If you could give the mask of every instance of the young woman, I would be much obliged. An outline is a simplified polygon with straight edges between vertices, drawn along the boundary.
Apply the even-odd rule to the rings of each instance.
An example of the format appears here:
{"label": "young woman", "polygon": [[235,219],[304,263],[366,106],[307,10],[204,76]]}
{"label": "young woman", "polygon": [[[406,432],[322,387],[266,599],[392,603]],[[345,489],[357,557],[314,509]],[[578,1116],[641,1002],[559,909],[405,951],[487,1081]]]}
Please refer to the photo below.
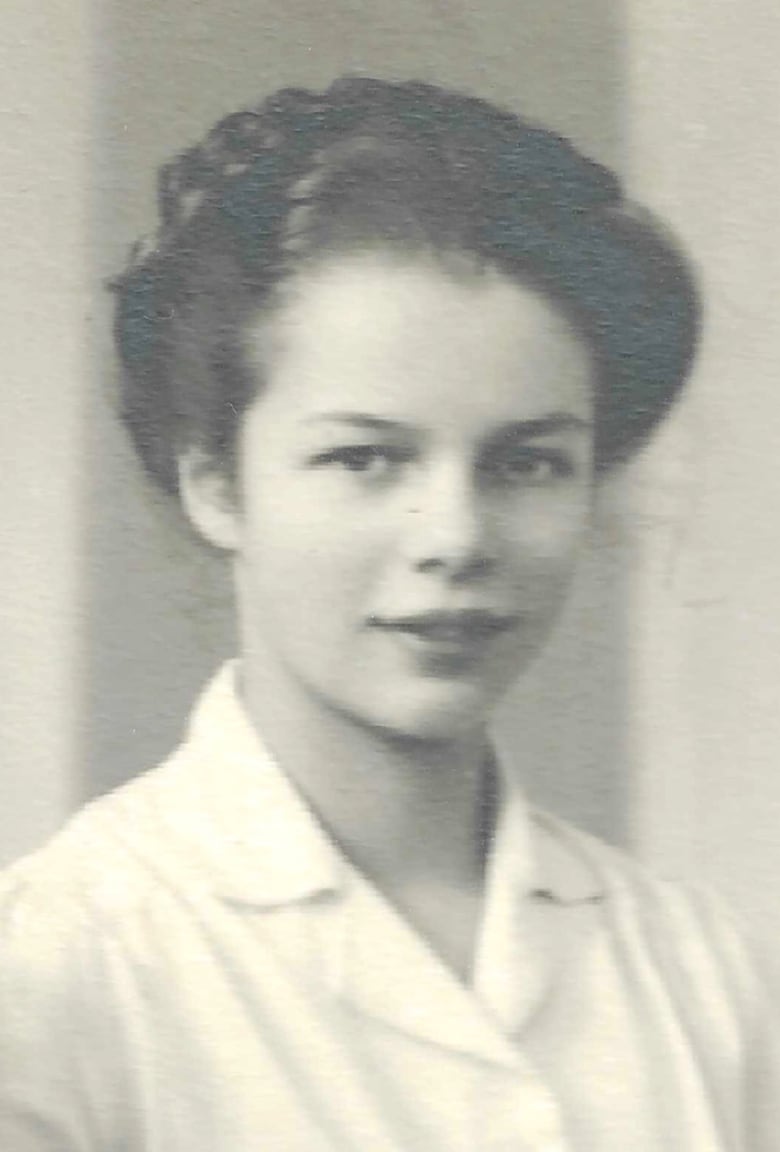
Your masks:
{"label": "young woman", "polygon": [[737,1152],[775,1147],[772,1056],[759,990],[735,934],[710,902],[648,876],[614,851],[527,805],[512,771],[496,759],[486,732],[493,706],[544,645],[567,593],[601,475],[634,453],[666,411],[691,365],[699,315],[685,261],[646,215],[624,201],[616,178],[556,136],[479,101],[423,85],[345,79],[321,95],[289,89],[221,124],[161,174],[161,231],[116,284],[124,417],[149,475],[176,498],[203,539],[232,557],[241,653],[203,692],[182,745],[166,763],[85,809],[50,845],[6,873],[1,896],[0,1144],[10,1151],[444,1152],[573,1149],[584,1152]]}

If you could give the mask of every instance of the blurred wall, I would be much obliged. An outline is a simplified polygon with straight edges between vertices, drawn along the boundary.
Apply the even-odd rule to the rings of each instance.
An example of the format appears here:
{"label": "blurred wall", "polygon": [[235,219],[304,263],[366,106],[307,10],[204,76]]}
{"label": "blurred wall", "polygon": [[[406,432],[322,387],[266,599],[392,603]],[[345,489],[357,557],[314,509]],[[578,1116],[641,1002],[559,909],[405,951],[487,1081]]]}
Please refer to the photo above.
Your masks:
{"label": "blurred wall", "polygon": [[731,898],[755,931],[780,956],[780,344],[778,288],[780,281],[780,8],[768,0],[632,0],[626,14],[626,116],[631,126],[629,182],[671,219],[697,257],[707,310],[705,334],[695,378],[675,421],[658,441],[635,485],[637,513],[633,550],[630,717],[636,776],[631,837],[645,857],[669,870],[708,880]]}
{"label": "blurred wall", "polygon": [[[463,0],[360,0],[266,2],[191,0],[105,0],[99,34],[99,272],[107,276],[120,266],[129,243],[153,225],[154,171],[163,159],[199,137],[219,115],[251,103],[281,84],[322,85],[347,69],[390,77],[431,79],[496,99],[556,126],[598,157],[612,163],[622,160],[623,39],[617,0],[551,0],[543,5],[526,0],[489,0],[479,5]],[[195,692],[220,656],[231,650],[230,607],[223,570],[179,528],[175,514],[139,482],[136,467],[105,403],[106,379],[100,379],[91,406],[88,602],[90,606],[83,789],[88,793],[102,790],[159,759],[176,739]],[[535,675],[504,708],[503,740],[536,797],[615,840],[623,836],[626,813],[625,597],[619,551],[603,532],[592,556],[587,559],[567,627]],[[111,352],[106,343],[99,362],[110,372]]]}
{"label": "blurred wall", "polygon": [[67,7],[54,0],[8,0],[3,9],[3,32],[0,41],[0,341],[3,363],[0,397],[0,864],[14,857],[50,833],[76,801],[75,771],[83,632],[79,587],[81,516],[86,485],[80,448],[84,421],[83,392],[89,358],[86,335],[89,306],[85,190],[88,186],[89,36],[84,5],[76,0]]}

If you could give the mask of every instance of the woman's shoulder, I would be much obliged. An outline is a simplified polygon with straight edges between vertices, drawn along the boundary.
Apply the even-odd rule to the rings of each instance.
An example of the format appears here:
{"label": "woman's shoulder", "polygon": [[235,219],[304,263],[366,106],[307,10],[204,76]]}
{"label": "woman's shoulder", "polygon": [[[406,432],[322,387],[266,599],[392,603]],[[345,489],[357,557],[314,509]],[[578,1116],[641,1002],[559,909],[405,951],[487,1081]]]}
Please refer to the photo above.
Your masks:
{"label": "woman's shoulder", "polygon": [[[109,792],[86,803],[46,842],[0,871],[0,950],[6,958],[13,942],[32,936],[48,936],[58,955],[57,937],[72,937],[82,931],[95,932],[102,922],[117,920],[145,901],[154,882],[148,863],[153,854],[142,851],[145,840],[165,843],[164,823],[166,810],[173,806],[165,801],[175,793],[175,780],[180,771],[181,749],[177,750],[169,759]],[[45,952],[42,938],[35,946]]]}
{"label": "woman's shoulder", "polygon": [[[170,913],[170,904],[137,846],[154,834],[154,823],[171,773],[176,771],[175,758],[82,807],[49,842],[0,872],[0,1144],[5,1147],[25,1146],[30,1118],[44,1117],[60,1147],[86,1147],[85,1133],[95,1121],[108,1124],[124,1109],[123,1078],[127,1011],[133,992],[128,973],[143,974],[154,964],[154,938]],[[91,1092],[100,1099],[97,1112]]]}
{"label": "woman's shoulder", "polygon": [[619,912],[664,929],[674,937],[685,939],[692,933],[731,938],[742,934],[736,917],[727,902],[708,885],[670,874],[649,864],[622,848],[544,810],[533,809],[531,819],[536,830],[541,872],[548,868],[552,874],[578,876],[583,890],[592,892],[594,898],[614,906]]}
{"label": "woman's shoulder", "polygon": [[531,816],[539,847],[541,876],[570,875],[579,877],[580,892],[572,884],[570,891],[579,900],[590,900],[594,905],[593,923],[601,927],[594,940],[609,943],[600,955],[609,954],[635,1000],[648,1006],[651,1019],[665,1018],[676,1036],[696,1054],[697,1063],[727,1095],[738,1081],[752,1148],[776,1148],[780,1122],[780,1025],[776,958],[768,958],[756,945],[736,909],[707,885],[664,875],[620,849],[549,814],[537,811]]}
{"label": "woman's shoulder", "polygon": [[664,874],[628,852],[547,812],[534,810],[532,820],[537,832],[542,873],[547,865],[553,874],[568,869],[574,874],[588,877],[583,894],[604,907],[604,919],[627,953],[634,952],[637,957],[644,956],[681,995],[688,990],[695,997],[731,1006],[742,1021],[761,1012],[767,998],[764,965],[759,963],[746,926],[727,900],[705,883]]}

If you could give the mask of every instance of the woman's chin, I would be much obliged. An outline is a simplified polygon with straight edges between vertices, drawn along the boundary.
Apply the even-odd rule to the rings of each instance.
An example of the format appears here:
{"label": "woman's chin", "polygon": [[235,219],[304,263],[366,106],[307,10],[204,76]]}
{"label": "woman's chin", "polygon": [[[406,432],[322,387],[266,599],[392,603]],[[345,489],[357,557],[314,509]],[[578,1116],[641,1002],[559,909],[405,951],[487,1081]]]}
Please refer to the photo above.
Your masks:
{"label": "woman's chin", "polygon": [[382,705],[362,717],[364,722],[385,738],[404,741],[436,744],[461,742],[486,728],[503,693],[488,693],[475,687],[444,690],[439,685],[437,690],[419,691],[413,694],[389,696],[382,701]]}

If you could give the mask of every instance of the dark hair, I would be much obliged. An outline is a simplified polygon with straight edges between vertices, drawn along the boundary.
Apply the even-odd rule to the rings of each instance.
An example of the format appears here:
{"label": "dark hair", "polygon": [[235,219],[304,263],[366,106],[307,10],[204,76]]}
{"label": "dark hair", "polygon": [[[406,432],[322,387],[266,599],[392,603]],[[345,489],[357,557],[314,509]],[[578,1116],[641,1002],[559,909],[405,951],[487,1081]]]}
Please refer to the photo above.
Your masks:
{"label": "dark hair", "polygon": [[121,413],[147,471],[165,490],[177,492],[177,456],[185,446],[196,443],[227,469],[233,467],[237,427],[259,386],[241,357],[241,327],[271,301],[283,280],[320,255],[373,247],[440,253],[465,253],[551,295],[587,336],[598,358],[596,465],[602,471],[632,454],[660,419],[686,377],[698,337],[699,307],[692,275],[676,246],[648,214],[625,200],[615,174],[580,154],[563,138],[482,101],[426,84],[345,78],[321,93],[284,88],[257,107],[220,120],[201,144],[182,153],[159,172],[160,229],[151,248],[133,252],[128,268],[113,284],[117,297],[115,333],[122,366]]}

